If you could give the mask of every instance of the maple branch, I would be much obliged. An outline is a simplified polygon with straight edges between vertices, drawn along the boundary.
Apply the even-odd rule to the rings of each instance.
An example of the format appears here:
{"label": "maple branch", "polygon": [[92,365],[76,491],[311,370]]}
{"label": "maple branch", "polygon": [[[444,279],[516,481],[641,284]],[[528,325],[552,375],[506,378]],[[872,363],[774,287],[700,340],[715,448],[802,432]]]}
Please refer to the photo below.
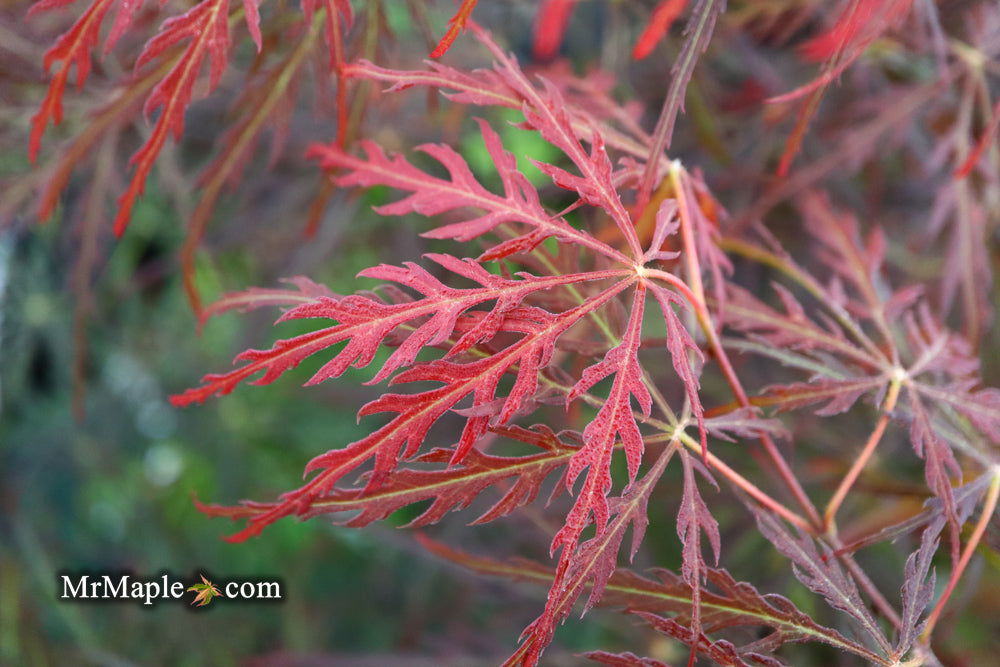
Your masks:
{"label": "maple branch", "polygon": [[957,584],[984,534],[997,505],[1000,494],[1000,469],[995,469],[981,515],[973,531],[958,563],[953,570],[947,585],[941,597],[928,617],[925,627],[921,635],[921,640],[925,643],[929,642],[932,632]]}
{"label": "maple branch", "polygon": [[843,479],[826,507],[823,518],[823,524],[824,532],[828,533],[833,530],[836,513],[863,469],[867,464],[874,452],[882,437],[890,419],[890,415],[896,406],[901,386],[901,376],[897,375],[892,379],[882,408],[883,412],[860,454]]}
{"label": "maple branch", "polygon": [[[757,486],[734,470],[711,452],[707,452],[708,465],[749,495],[762,505],[795,526],[811,534],[814,530],[813,525],[807,520],[767,494]],[[678,437],[683,444],[694,451],[701,453],[701,444],[685,432],[681,431]]]}
{"label": "maple branch", "polygon": [[[659,270],[643,269],[646,275],[662,279],[677,287],[688,300],[694,311],[701,327],[727,381],[741,407],[750,407],[751,403],[737,375],[719,338],[707,307],[703,288],[700,277],[701,270],[693,240],[690,209],[685,192],[680,181],[682,167],[675,161],[671,166],[670,176],[673,181],[682,235],[686,249],[685,255],[692,284],[692,289],[683,289],[677,284],[682,282],[676,276]],[[809,531],[812,535],[821,529],[823,521],[795,475],[773,441],[768,435],[761,433],[758,437],[783,482],[788,488],[813,525]]]}
{"label": "maple branch", "polygon": [[678,160],[673,160],[669,168],[669,176],[677,203],[680,222],[680,229],[684,250],[684,257],[688,272],[688,279],[691,283],[692,290],[700,303],[705,303],[705,295],[702,280],[698,254],[691,222],[692,217],[690,209],[691,204],[688,200],[687,190],[681,180],[683,168]]}

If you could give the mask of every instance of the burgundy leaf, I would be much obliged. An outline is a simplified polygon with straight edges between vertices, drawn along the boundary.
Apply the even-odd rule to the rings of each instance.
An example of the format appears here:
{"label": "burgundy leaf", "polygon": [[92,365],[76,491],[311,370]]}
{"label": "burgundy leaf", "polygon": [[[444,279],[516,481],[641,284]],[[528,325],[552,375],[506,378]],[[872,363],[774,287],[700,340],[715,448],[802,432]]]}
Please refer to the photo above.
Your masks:
{"label": "burgundy leaf", "polygon": [[720,555],[720,538],[718,525],[701,496],[694,475],[694,465],[690,455],[682,449],[679,453],[683,464],[684,477],[682,497],[677,520],[677,533],[682,543],[682,577],[691,588],[692,594],[692,605],[690,630],[694,637],[700,637],[702,633],[701,614],[701,588],[707,569],[703,557],[701,543],[701,535],[703,531],[707,535],[717,566]]}
{"label": "burgundy leaf", "polygon": [[[703,454],[707,453],[706,428],[704,418],[704,412],[698,393],[700,386],[698,378],[701,364],[704,360],[702,352],[677,316],[673,308],[674,304],[681,306],[683,302],[674,292],[653,284],[652,291],[659,304],[666,325],[667,333],[666,341],[673,367],[684,386],[691,408],[698,425]],[[692,365],[689,356],[690,351],[696,360],[696,365]]]}
{"label": "burgundy leaf", "polygon": [[[702,620],[706,633],[733,627],[771,627],[772,649],[786,643],[818,641],[862,657],[870,662],[885,663],[880,657],[832,629],[821,626],[787,599],[779,595],[761,595],[751,584],[736,581],[727,571],[709,568],[707,572],[709,582],[718,592],[707,589],[702,592]],[[608,580],[598,606],[607,607],[620,607],[660,614],[671,612],[679,623],[687,623],[692,607],[692,592],[690,587],[678,574],[662,569],[655,571],[656,579],[647,578],[627,569],[617,569]],[[547,588],[555,575],[551,569],[528,560],[517,558],[502,561],[473,555],[457,550],[418,534],[418,538],[425,548],[449,561],[482,574],[511,580],[533,582]]]}
{"label": "burgundy leaf", "polygon": [[[691,647],[693,651],[707,656],[717,664],[729,667],[750,667],[739,655],[735,646],[728,641],[720,640],[713,642],[695,628],[687,628],[672,619],[661,617],[647,612],[635,611],[635,615],[641,617],[654,628],[660,632],[677,639]],[[688,663],[693,666],[693,660]]]}
{"label": "burgundy leaf", "polygon": [[604,651],[591,651],[581,656],[600,664],[609,665],[613,667],[669,667],[666,663],[650,658],[643,658],[629,652],[621,653],[612,653]]}
{"label": "burgundy leaf", "polygon": [[626,261],[619,251],[571,226],[562,218],[550,215],[542,207],[537,192],[524,175],[517,170],[515,158],[501,146],[499,137],[487,124],[479,122],[487,149],[497,167],[504,189],[503,197],[489,192],[475,178],[464,159],[449,147],[442,145],[423,145],[419,149],[442,163],[449,171],[449,179],[432,176],[408,163],[400,156],[388,157],[378,145],[366,141],[361,143],[367,154],[367,160],[348,154],[336,144],[312,146],[310,155],[320,159],[323,168],[345,170],[335,181],[341,186],[361,186],[385,185],[412,193],[403,200],[377,208],[378,212],[385,215],[400,215],[411,212],[427,215],[437,215],[458,209],[473,208],[486,213],[424,233],[430,238],[449,238],[466,241],[482,236],[504,223],[526,224],[531,230],[529,243],[511,247],[500,253],[493,249],[489,259],[498,259],[509,254],[526,251],[548,237],[555,237],[564,242],[575,243],[612,258]]}
{"label": "burgundy leaf", "polygon": [[795,575],[807,588],[820,595],[834,608],[844,612],[853,618],[870,639],[874,640],[885,653],[890,653],[890,646],[881,629],[860,596],[854,580],[840,568],[830,550],[825,547],[822,555],[811,537],[801,534],[795,529],[795,533],[791,533],[775,518],[751,504],[747,504],[755,514],[760,531],[778,550],[793,562]]}

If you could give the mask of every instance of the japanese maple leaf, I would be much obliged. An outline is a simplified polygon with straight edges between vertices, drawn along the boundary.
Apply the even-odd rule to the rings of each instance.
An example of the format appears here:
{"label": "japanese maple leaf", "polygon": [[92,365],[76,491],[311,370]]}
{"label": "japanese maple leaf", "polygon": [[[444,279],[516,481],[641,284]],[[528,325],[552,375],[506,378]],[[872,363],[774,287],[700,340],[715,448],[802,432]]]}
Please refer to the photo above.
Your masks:
{"label": "japanese maple leaf", "polygon": [[823,310],[811,314],[787,288],[777,287],[781,310],[771,308],[747,292],[734,288],[725,314],[729,323],[748,334],[751,340],[734,343],[737,348],[764,355],[808,374],[808,381],[769,386],[758,403],[786,410],[812,405],[821,417],[849,411],[862,396],[875,397],[884,413],[879,416],[859,460],[863,465],[875,449],[893,416],[907,425],[914,453],[922,460],[926,484],[941,500],[951,528],[951,551],[957,559],[959,526],[953,487],[963,472],[952,450],[959,446],[984,461],[989,460],[988,444],[978,447],[951,435],[950,423],[963,419],[992,443],[1000,442],[1000,390],[982,386],[979,364],[966,340],[939,324],[917,288],[888,289],[882,274],[886,248],[885,239],[877,228],[863,238],[857,219],[832,207],[826,198],[813,193],[800,201],[808,229],[817,242],[821,266],[831,275],[826,285],[792,261],[780,248],[758,249],[775,261],[794,282],[817,299]]}
{"label": "japanese maple leaf", "polygon": [[833,26],[827,31],[807,42],[801,48],[801,52],[807,60],[824,62],[821,74],[812,81],[790,92],[770,99],[769,102],[786,102],[809,96],[801,106],[796,122],[779,162],[778,176],[787,176],[793,160],[800,148],[810,121],[816,112],[825,89],[859,58],[866,48],[887,30],[906,16],[913,4],[913,0],[849,0],[844,7]]}
{"label": "japanese maple leaf", "polygon": [[196,592],[197,594],[190,604],[199,606],[199,607],[208,605],[215,597],[225,597],[216,585],[211,582],[202,574],[200,577],[203,583],[196,583],[186,589],[187,591]]}
{"label": "japanese maple leaf", "polygon": [[[639,358],[650,292],[658,304],[671,360],[687,399],[684,413],[699,430],[703,454],[706,448],[704,415],[698,395],[699,349],[675,311],[699,299],[679,277],[644,265],[676,256],[663,248],[682,221],[693,220],[685,204],[663,202],[648,247],[642,246],[622,193],[636,183],[628,169],[615,168],[600,129],[583,127],[557,85],[543,79],[536,84],[480,30],[475,30],[497,59],[489,84],[520,100],[524,124],[563,153],[567,163],[535,163],[557,185],[579,198],[573,208],[589,209],[611,222],[619,237],[611,243],[549,211],[492,128],[479,120],[484,145],[497,167],[500,192],[486,188],[457,151],[434,143],[418,148],[444,166],[445,175],[429,172],[371,142],[361,143],[362,157],[335,143],[311,148],[340,186],[386,186],[404,192],[403,198],[376,209],[384,215],[452,216],[424,235],[458,241],[481,240],[486,249],[476,260],[441,253],[428,255],[441,278],[414,262],[368,268],[359,275],[384,282],[376,291],[340,296],[321,293],[306,282],[298,291],[261,291],[229,296],[215,311],[278,302],[294,306],[278,320],[327,320],[315,330],[238,356],[241,366],[228,373],[205,376],[203,384],[171,399],[180,406],[230,392],[243,381],[266,385],[314,354],[328,357],[306,384],[315,384],[343,374],[350,367],[370,366],[384,345],[393,349],[369,382],[387,381],[391,387],[419,382],[417,390],[388,392],[361,408],[358,417],[387,412],[390,418],[364,438],[316,456],[306,467],[309,480],[272,503],[252,503],[232,512],[208,510],[248,519],[244,529],[229,539],[243,540],[285,516],[313,516],[326,506],[360,510],[362,522],[391,510],[397,501],[428,496],[400,486],[413,483],[434,485],[441,495],[430,516],[466,502],[487,485],[516,474],[502,461],[486,458],[475,448],[485,435],[512,426],[513,419],[532,412],[541,398],[559,390],[568,404],[581,399],[599,403],[596,418],[583,430],[580,447],[540,457],[528,491],[551,471],[553,456],[566,464],[565,487],[571,490],[584,477],[563,528],[553,537],[552,550],[560,552],[560,577],[553,585],[552,603],[533,631],[532,650],[538,654],[548,642],[555,621],[566,613],[588,580],[597,596],[614,564],[624,526],[635,524],[636,548],[645,524],[645,500],[670,456],[662,457],[641,488],[613,498],[612,458],[622,448],[634,487],[645,450],[641,422],[651,415],[652,393]],[[604,355],[564,387],[556,353],[566,336],[584,322],[597,325],[605,339]],[[453,471],[429,478],[400,467],[400,461],[417,457],[432,427],[446,415],[460,418],[461,430],[451,447],[433,452],[433,460],[447,459]],[[714,527],[692,481],[681,511],[693,582],[704,572],[698,538],[706,529],[714,548]],[[575,269],[563,271],[548,262],[535,262],[541,273],[518,271],[521,256],[547,257],[540,244],[548,238],[576,253]],[[337,484],[365,467],[363,491],[348,496]],[[694,229],[689,246],[700,256],[712,239]],[[611,383],[606,399],[591,395],[591,390],[606,379]],[[623,331],[609,322],[628,303]],[[692,183],[683,181],[683,197],[693,197]],[[583,533],[592,524],[597,533],[582,544]],[[372,506],[362,501],[381,496]]]}
{"label": "japanese maple leaf", "polygon": [[[67,31],[63,33],[45,53],[43,64],[45,71],[49,72],[58,61],[63,64],[54,76],[39,110],[32,118],[29,142],[29,156],[32,162],[36,160],[40,149],[42,136],[50,120],[58,125],[62,119],[62,98],[69,76],[71,66],[76,65],[76,85],[81,89],[88,78],[91,68],[90,51],[97,45],[102,24],[107,14],[113,6],[118,5],[116,17],[104,43],[104,52],[108,53],[128,28],[136,12],[142,4],[142,0],[94,0]],[[74,0],[40,0],[29,9],[28,16],[61,8],[71,4]]]}
{"label": "japanese maple leaf", "polygon": [[[144,189],[146,180],[169,134],[177,141],[183,134],[185,110],[191,101],[195,82],[207,57],[210,61],[209,90],[216,88],[227,65],[229,44],[229,0],[203,0],[184,14],[167,19],[162,25],[159,33],[146,44],[135,65],[138,69],[160,57],[171,47],[186,42],[186,46],[179,61],[151,92],[144,105],[143,110],[147,118],[159,109],[159,116],[147,141],[129,160],[135,169],[128,187],[118,200],[118,210],[113,224],[115,233],[120,236],[126,228],[135,202]],[[261,45],[258,8],[254,0],[243,0],[247,26],[259,52]]]}
{"label": "japanese maple leaf", "polygon": [[[184,113],[192,98],[193,89],[206,59],[210,60],[209,91],[217,87],[228,60],[230,0],[203,0],[186,12],[166,19],[157,34],[149,40],[136,61],[137,72],[151,62],[168,57],[175,49],[184,44],[179,58],[150,92],[143,107],[147,118],[160,111],[153,130],[145,143],[133,156],[130,163],[136,167],[126,192],[119,198],[119,206],[114,223],[115,234],[120,235],[127,225],[134,203],[143,190],[145,182],[170,133],[177,141],[183,133]],[[50,119],[57,124],[62,120],[62,98],[72,65],[76,66],[78,87],[83,87],[91,69],[90,50],[97,45],[102,22],[113,5],[118,4],[118,13],[104,44],[106,54],[127,30],[142,0],[94,0],[68,31],[61,35],[45,55],[44,66],[48,72],[57,61],[63,64],[53,78],[40,108],[33,118],[28,154],[34,161],[40,149],[42,135]],[[248,30],[259,52],[261,46],[260,17],[256,0],[243,0],[242,4]],[[53,10],[67,5],[72,0],[42,0],[33,6],[29,13]],[[349,3],[338,0],[327,11],[339,11],[349,17]],[[312,4],[306,3],[307,14],[312,12]]]}

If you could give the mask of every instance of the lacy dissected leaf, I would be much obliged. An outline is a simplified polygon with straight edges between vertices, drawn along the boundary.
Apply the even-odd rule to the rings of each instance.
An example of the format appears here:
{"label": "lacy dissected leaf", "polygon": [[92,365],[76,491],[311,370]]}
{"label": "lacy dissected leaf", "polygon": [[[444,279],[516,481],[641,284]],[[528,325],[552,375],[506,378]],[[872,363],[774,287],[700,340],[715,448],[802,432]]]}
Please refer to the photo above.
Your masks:
{"label": "lacy dissected leaf", "polygon": [[600,362],[587,368],[567,396],[568,404],[603,379],[613,375],[614,379],[608,397],[594,418],[584,430],[584,445],[570,461],[565,482],[570,489],[586,467],[590,470],[564,526],[553,541],[552,550],[574,546],[583,527],[589,523],[592,511],[598,535],[603,531],[609,517],[606,499],[612,484],[610,469],[615,442],[619,439],[623,442],[630,480],[635,480],[644,450],[643,439],[632,411],[632,396],[636,400],[643,415],[648,418],[653,400],[643,380],[638,358],[645,301],[645,285],[640,283],[635,291],[626,331],[621,344],[610,350]]}
{"label": "lacy dissected leaf", "polygon": [[[847,411],[862,395],[875,392],[882,396],[896,370],[890,358],[898,358],[899,354],[890,322],[911,308],[920,295],[919,291],[904,289],[888,295],[880,274],[885,254],[885,239],[878,233],[872,233],[863,243],[856,218],[833,211],[826,199],[818,195],[802,197],[801,203],[811,235],[819,241],[818,257],[834,275],[826,287],[789,259],[780,248],[773,251],[746,245],[748,251],[780,267],[822,305],[822,309],[810,314],[790,290],[778,284],[773,285],[783,309],[773,309],[745,290],[731,286],[724,316],[727,324],[750,335],[750,340],[737,343],[734,347],[776,359],[785,365],[810,372],[809,381],[767,387],[766,395],[754,401],[759,405],[773,405],[784,410],[822,403],[816,414],[827,416]],[[877,345],[866,331],[866,327],[874,328],[882,340]]]}
{"label": "lacy dissected leaf", "polygon": [[[53,45],[45,52],[43,65],[47,74],[57,61],[63,64],[53,78],[39,110],[32,118],[29,142],[29,157],[34,163],[40,150],[42,136],[50,120],[57,125],[62,121],[62,99],[71,66],[76,65],[76,85],[81,89],[88,78],[91,67],[90,51],[97,46],[103,21],[110,9],[117,4],[117,14],[104,43],[104,52],[108,53],[128,28],[136,12],[142,4],[142,0],[94,0],[66,32],[59,36]],[[37,13],[59,9],[73,2],[73,0],[39,0],[28,10],[29,17]]]}
{"label": "lacy dissected leaf", "polygon": [[558,88],[547,79],[541,78],[542,90],[537,89],[522,72],[516,61],[489,41],[485,41],[495,59],[495,69],[502,81],[524,100],[521,110],[525,119],[525,125],[535,130],[548,142],[562,151],[580,172],[579,176],[552,165],[536,163],[558,186],[576,191],[584,202],[604,209],[626,241],[635,259],[642,255],[632,219],[624,207],[612,176],[613,168],[605,149],[605,138],[594,128],[587,139],[592,143],[590,153],[586,151],[574,127],[564,99]]}
{"label": "lacy dissected leaf", "polygon": [[[710,586],[702,591],[701,604],[704,633],[712,633],[734,627],[763,627],[772,629],[773,649],[784,643],[821,642],[862,657],[874,663],[886,664],[881,658],[864,647],[846,638],[835,630],[819,625],[787,599],[779,595],[762,595],[749,583],[736,581],[726,570],[708,568],[707,575]],[[654,570],[655,578],[643,576],[631,570],[622,568],[614,571],[608,580],[598,606],[626,608],[659,614],[670,613],[680,623],[688,622],[692,604],[691,588],[677,573],[662,569]],[[481,574],[548,587],[555,575],[552,569],[526,559],[514,558],[502,561],[463,552],[418,534],[418,538],[425,548],[444,559]]]}
{"label": "lacy dissected leaf", "polygon": [[854,580],[840,567],[829,549],[824,548],[824,554],[820,553],[813,539],[795,530],[795,534],[788,531],[778,520],[751,504],[747,504],[756,517],[759,530],[778,550],[792,561],[796,577],[807,587],[824,598],[832,607],[848,614],[870,639],[874,640],[884,652],[890,653],[890,646],[877,622],[861,598]]}
{"label": "lacy dissected leaf", "polygon": [[[432,500],[431,504],[405,526],[414,527],[437,523],[449,512],[465,509],[486,490],[509,483],[499,499],[470,524],[478,524],[490,522],[534,501],[547,477],[565,464],[578,449],[578,445],[568,444],[547,428],[539,426],[532,430],[512,426],[491,428],[497,434],[539,447],[543,452],[524,456],[496,456],[483,453],[473,447],[458,466],[440,467],[451,462],[454,451],[442,448],[435,449],[413,460],[419,464],[439,464],[433,468],[409,468],[394,470],[376,489],[333,488],[298,514],[302,519],[348,512],[357,512],[343,525],[361,527],[384,519],[394,512],[413,503]],[[199,505],[199,509],[212,516],[224,516],[235,520],[249,518],[269,512],[277,508],[275,503],[246,502],[237,507]]]}
{"label": "lacy dissected leaf", "polygon": [[[698,489],[694,473],[695,463],[686,451],[682,450],[678,453],[683,463],[683,488],[677,520],[677,532],[682,544],[682,578],[692,589],[692,604],[690,630],[694,637],[700,637],[702,632],[701,613],[701,593],[702,581],[708,571],[703,556],[701,538],[703,531],[708,538],[717,567],[720,554],[720,538],[718,524],[711,514]],[[714,482],[706,471],[702,470],[709,480]]]}
{"label": "lacy dissected leaf", "polygon": [[[713,641],[693,628],[688,628],[672,619],[658,616],[647,612],[635,611],[635,615],[643,619],[652,627],[662,633],[675,638],[692,648],[696,653],[704,655],[717,664],[729,667],[750,667],[747,663],[741,658],[735,646],[730,642],[723,640]],[[688,665],[694,665],[694,655]]]}
{"label": "lacy dissected leaf", "polygon": [[420,150],[442,163],[449,171],[449,179],[433,176],[414,166],[400,156],[388,157],[380,147],[372,142],[361,142],[368,159],[353,156],[336,145],[313,146],[309,153],[319,159],[323,167],[344,170],[335,180],[341,186],[363,186],[384,185],[412,193],[403,200],[376,208],[382,215],[401,215],[412,212],[428,215],[436,215],[459,209],[478,209],[486,213],[423,233],[430,238],[450,238],[465,242],[487,233],[504,223],[517,223],[529,226],[529,232],[493,247],[482,255],[480,259],[498,259],[514,253],[529,251],[549,237],[580,245],[599,253],[617,259],[624,258],[617,250],[574,228],[561,217],[550,215],[542,206],[537,192],[524,175],[518,172],[514,156],[503,148],[498,135],[484,121],[480,123],[485,144],[498,169],[504,190],[503,195],[494,194],[480,184],[462,157],[447,145],[421,145]]}
{"label": "lacy dissected leaf", "polygon": [[[552,549],[562,548],[559,563],[552,581],[544,612],[522,632],[523,642],[515,656],[524,655],[528,664],[534,664],[551,641],[557,624],[566,618],[575,603],[589,586],[590,592],[584,610],[588,610],[600,601],[610,578],[615,572],[618,555],[627,530],[631,527],[630,559],[635,557],[648,525],[647,507],[649,496],[675,450],[677,441],[673,440],[642,479],[628,486],[621,497],[612,499],[610,503],[585,495],[588,491],[586,485],[592,479],[601,480],[603,475],[592,467],[584,486],[564,526],[553,541]],[[585,542],[578,543],[585,524],[581,526],[573,516],[584,503],[606,504],[608,513],[612,517],[605,527],[597,523],[597,533]]]}
{"label": "lacy dissected leaf", "polygon": [[[631,285],[632,279],[621,280],[575,308],[558,314],[516,305],[536,288],[566,284],[567,276],[510,280],[490,274],[473,261],[435,255],[436,262],[485,286],[462,291],[449,288],[415,264],[399,267],[383,265],[362,273],[369,277],[396,280],[426,295],[418,301],[389,304],[357,295],[340,299],[321,298],[288,311],[282,318],[327,317],[340,321],[337,325],[276,344],[271,350],[246,352],[240,357],[252,362],[230,374],[207,377],[205,385],[170,399],[178,406],[201,401],[215,393],[226,393],[253,374],[264,371],[257,384],[270,382],[306,357],[342,341],[348,344],[308,380],[309,385],[343,373],[351,364],[362,368],[370,363],[382,342],[393,330],[415,318],[426,317],[399,345],[372,381],[378,381],[411,364],[424,346],[443,344],[457,331],[459,339],[449,347],[445,358],[418,363],[392,377],[391,383],[434,382],[440,387],[412,394],[388,393],[362,407],[359,417],[388,411],[397,414],[388,423],[358,441],[313,458],[305,472],[321,471],[301,488],[284,494],[268,511],[250,517],[246,528],[230,539],[241,540],[259,533],[264,527],[285,516],[305,513],[314,502],[329,493],[338,480],[374,458],[374,466],[367,489],[379,488],[400,459],[415,456],[432,425],[464,399],[472,397],[472,406],[450,461],[461,464],[475,442],[491,424],[506,424],[538,389],[538,373],[548,365],[557,337]],[[521,337],[490,355],[463,364],[448,360],[501,331]],[[506,372],[516,372],[515,381],[504,399],[496,396],[498,384]],[[497,300],[493,310],[459,319],[464,310],[488,300]],[[579,274],[576,279],[622,277],[619,271]],[[505,291],[526,281],[534,284],[532,289]]]}
{"label": "lacy dissected leaf", "polygon": [[[158,34],[148,41],[136,62],[137,70],[161,57],[176,45],[188,43],[177,63],[152,90],[144,105],[144,112],[147,118],[159,110],[159,115],[148,139],[129,161],[135,168],[127,190],[118,200],[118,211],[114,221],[115,234],[121,235],[128,223],[134,203],[143,191],[147,177],[170,133],[177,141],[183,135],[184,114],[191,101],[194,87],[206,58],[210,59],[209,78],[209,90],[215,90],[227,65],[229,45],[229,33],[228,20],[230,0],[203,0],[183,14],[165,20]],[[259,51],[261,46],[258,9],[254,0],[243,0],[243,6],[248,29]]]}
{"label": "lacy dissected leaf", "polygon": [[613,667],[669,667],[666,663],[650,658],[640,657],[630,652],[618,653],[612,653],[604,651],[593,651],[582,654],[582,656],[594,662],[605,665],[609,665]]}
{"label": "lacy dissected leaf", "polygon": [[486,301],[497,300],[494,308],[460,337],[450,349],[450,354],[457,354],[494,335],[503,323],[504,317],[533,292],[583,281],[622,277],[623,271],[608,271],[549,277],[524,276],[519,280],[512,280],[491,274],[471,260],[461,260],[445,255],[433,254],[428,257],[453,273],[479,283],[482,287],[462,289],[449,287],[413,262],[401,267],[382,265],[360,272],[365,277],[394,281],[419,292],[424,298],[398,303],[388,303],[372,296],[320,297],[287,311],[278,321],[312,318],[332,319],[338,324],[278,342],[270,350],[251,350],[238,355],[237,360],[250,362],[230,373],[205,376],[203,386],[172,398],[175,406],[201,402],[213,395],[229,393],[240,383],[263,371],[263,375],[253,384],[268,384],[309,356],[344,341],[348,343],[306,383],[315,384],[340,375],[351,366],[361,368],[371,363],[384,339],[401,325],[425,318],[386,361],[371,382],[381,381],[402,367],[411,364],[423,347],[442,344],[453,334],[460,314]]}

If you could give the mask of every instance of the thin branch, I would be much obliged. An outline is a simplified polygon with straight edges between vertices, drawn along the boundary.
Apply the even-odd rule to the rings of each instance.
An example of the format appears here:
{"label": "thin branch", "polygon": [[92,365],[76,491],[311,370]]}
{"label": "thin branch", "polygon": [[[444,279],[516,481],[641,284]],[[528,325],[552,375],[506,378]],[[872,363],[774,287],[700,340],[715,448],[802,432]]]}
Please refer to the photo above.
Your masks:
{"label": "thin branch", "polygon": [[1000,497],[1000,468],[994,472],[981,515],[965,548],[958,563],[954,568],[945,590],[932,611],[927,620],[921,639],[925,643],[929,641],[931,634],[955,588],[985,532],[988,524],[997,507],[998,497]]}
{"label": "thin branch", "polygon": [[[708,465],[754,499],[763,506],[781,517],[798,528],[810,534],[816,532],[813,524],[764,492],[754,484],[731,468],[715,455],[708,451]],[[686,446],[696,452],[701,453],[700,443],[683,431],[678,438]]]}
{"label": "thin branch", "polygon": [[885,431],[890,418],[890,414],[896,406],[901,386],[900,377],[894,377],[889,387],[887,395],[883,405],[883,412],[860,454],[843,479],[828,504],[824,513],[824,532],[830,533],[834,525],[836,514],[846,497],[848,493],[873,454]]}

